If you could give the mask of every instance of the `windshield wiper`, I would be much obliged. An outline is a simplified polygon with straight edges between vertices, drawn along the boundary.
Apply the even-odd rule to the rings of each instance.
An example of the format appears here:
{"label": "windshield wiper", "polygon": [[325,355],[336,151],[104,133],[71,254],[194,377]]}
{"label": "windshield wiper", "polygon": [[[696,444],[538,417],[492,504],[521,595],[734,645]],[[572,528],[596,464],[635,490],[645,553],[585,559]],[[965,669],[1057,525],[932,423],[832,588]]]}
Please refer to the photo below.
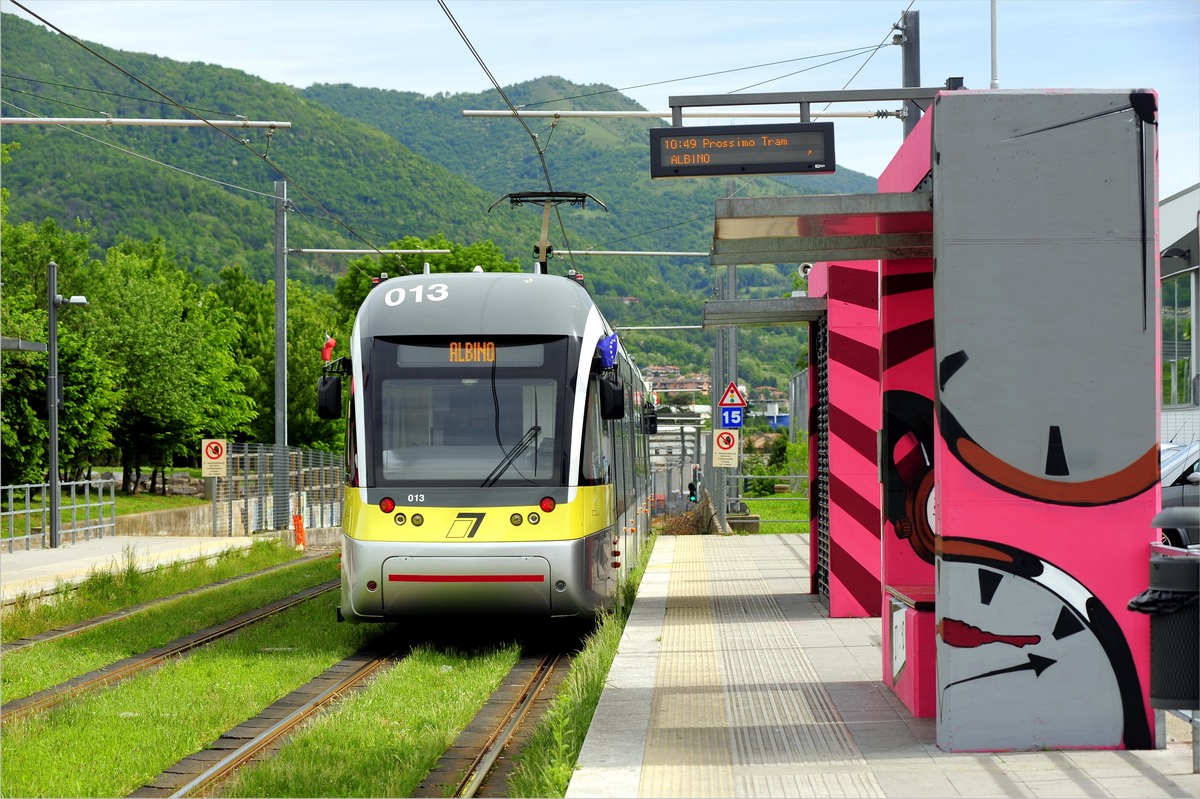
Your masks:
{"label": "windshield wiper", "polygon": [[523,437],[492,471],[480,486],[487,487],[494,485],[512,463],[524,452],[540,433],[542,428],[536,424],[531,426]]}

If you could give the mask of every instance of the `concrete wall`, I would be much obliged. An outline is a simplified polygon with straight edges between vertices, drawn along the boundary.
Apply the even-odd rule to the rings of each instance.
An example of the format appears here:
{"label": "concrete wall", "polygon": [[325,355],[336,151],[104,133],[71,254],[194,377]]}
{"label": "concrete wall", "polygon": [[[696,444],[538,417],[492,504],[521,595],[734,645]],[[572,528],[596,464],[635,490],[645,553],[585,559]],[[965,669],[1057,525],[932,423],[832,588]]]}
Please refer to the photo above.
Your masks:
{"label": "concrete wall", "polygon": [[[211,503],[198,506],[118,516],[116,530],[117,536],[186,536],[209,537],[213,536]],[[340,543],[341,527],[307,528],[305,535],[307,548],[323,549],[337,547]],[[295,544],[294,530],[290,529],[282,532],[290,544]],[[251,534],[240,530],[235,534],[239,536]],[[274,531],[267,535],[278,535]],[[229,533],[222,533],[218,536],[225,536]]]}
{"label": "concrete wall", "polygon": [[116,534],[123,536],[212,536],[212,504],[206,504],[175,509],[117,516],[116,524]]}

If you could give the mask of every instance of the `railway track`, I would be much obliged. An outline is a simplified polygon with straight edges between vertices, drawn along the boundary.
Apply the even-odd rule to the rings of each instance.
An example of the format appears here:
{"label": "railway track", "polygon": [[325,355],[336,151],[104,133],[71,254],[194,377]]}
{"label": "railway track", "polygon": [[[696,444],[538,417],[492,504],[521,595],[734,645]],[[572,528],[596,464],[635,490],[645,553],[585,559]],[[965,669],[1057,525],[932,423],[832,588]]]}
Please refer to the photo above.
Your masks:
{"label": "railway track", "polygon": [[532,731],[569,669],[571,656],[562,651],[525,656],[516,664],[506,679],[414,793],[414,797],[465,797],[507,795],[507,778],[513,762],[504,756],[510,750],[517,751]]}
{"label": "railway track", "polygon": [[336,700],[363,687],[370,678],[402,657],[402,648],[365,649],[335,665],[305,685],[269,706],[256,716],[231,729],[204,749],[178,762],[129,795],[133,797],[182,797],[202,795],[227,779],[240,767],[271,752],[302,723]]}
{"label": "railway track", "polygon": [[127,617],[144,610],[182,598],[202,593],[206,591],[242,582],[292,567],[303,561],[332,557],[332,554],[321,554],[316,556],[306,555],[302,560],[286,562],[250,573],[229,578],[121,609],[86,620],[5,643],[0,643],[0,655],[9,654],[38,644],[73,636]]}
{"label": "railway track", "polygon": [[[407,645],[385,649],[371,648],[358,652],[226,733],[205,748],[174,764],[128,796],[132,797],[183,797],[211,795],[239,769],[254,760],[270,756],[300,725],[339,699],[360,690],[375,674],[399,661]],[[501,759],[507,747],[520,742],[540,715],[565,673],[570,658],[561,652],[523,657],[413,796],[426,797],[471,797],[481,795],[501,795],[508,764]]]}
{"label": "railway track", "polygon": [[337,579],[321,584],[179,639],[169,644],[120,661],[19,699],[15,699],[0,706],[0,725],[44,711],[63,703],[76,696],[103,686],[115,683],[158,666],[172,657],[177,657],[330,591],[337,590],[341,584]]}

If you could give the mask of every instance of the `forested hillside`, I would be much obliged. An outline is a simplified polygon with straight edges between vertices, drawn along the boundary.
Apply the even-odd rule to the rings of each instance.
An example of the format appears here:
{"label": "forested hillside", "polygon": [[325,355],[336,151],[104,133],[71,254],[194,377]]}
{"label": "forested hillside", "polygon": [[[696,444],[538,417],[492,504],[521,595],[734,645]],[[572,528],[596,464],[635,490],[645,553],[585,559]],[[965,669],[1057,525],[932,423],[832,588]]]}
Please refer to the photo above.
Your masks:
{"label": "forested hillside", "polygon": [[[451,246],[453,256],[387,258],[292,254],[287,265],[297,288],[290,293],[289,344],[301,365],[326,333],[343,335],[369,273],[419,269],[423,259],[446,271],[484,262],[490,268],[529,268],[541,224],[540,207],[492,205],[503,193],[548,189],[535,143],[514,119],[466,119],[463,109],[504,107],[495,93],[432,96],[340,85],[316,85],[304,89],[271,83],[236,70],[89,45],[92,49],[204,118],[270,120],[292,123],[287,130],[237,129],[228,135],[208,128],[5,125],[0,130],[10,158],[0,175],[7,195],[4,334],[39,339],[36,272],[53,252],[71,253],[60,290],[71,291],[73,281],[99,294],[95,275],[121,280],[120,262],[150,282],[165,280],[175,286],[169,304],[220,301],[230,313],[212,312],[213,323],[235,325],[221,342],[230,380],[249,402],[231,401],[241,409],[270,408],[273,332],[269,327],[273,249],[273,183],[288,181],[288,246],[294,248]],[[875,179],[845,169],[835,175],[736,182],[723,179],[649,180],[648,120],[541,120],[531,120],[555,190],[587,192],[608,206],[560,207],[549,236],[560,256],[570,249],[707,251],[711,245],[713,202],[735,190],[742,196],[874,191]],[[189,117],[178,108],[71,41],[11,15],[3,15],[0,57],[4,116]],[[705,258],[555,258],[549,271],[580,270],[609,319],[619,325],[697,324],[719,273]],[[803,328],[744,331],[740,378],[752,385],[785,383],[804,345]],[[606,86],[577,86],[554,76],[505,88],[517,104],[553,109],[620,110],[641,107]],[[630,332],[625,343],[642,365],[673,364],[687,371],[708,371],[712,343],[706,331]],[[794,264],[739,267],[739,297],[786,296],[793,286]],[[297,408],[296,431],[322,446],[337,446],[337,437],[304,416],[312,387],[289,380],[289,406]],[[271,419],[244,412],[225,419],[228,434],[271,440]],[[66,347],[86,348],[81,314],[65,331]],[[36,358],[5,356],[6,385],[17,379],[14,362],[36,370]],[[157,306],[145,304],[121,323],[150,323]],[[108,354],[116,358],[120,345],[107,341]],[[14,428],[5,402],[6,434]],[[180,282],[164,276],[184,269]]]}

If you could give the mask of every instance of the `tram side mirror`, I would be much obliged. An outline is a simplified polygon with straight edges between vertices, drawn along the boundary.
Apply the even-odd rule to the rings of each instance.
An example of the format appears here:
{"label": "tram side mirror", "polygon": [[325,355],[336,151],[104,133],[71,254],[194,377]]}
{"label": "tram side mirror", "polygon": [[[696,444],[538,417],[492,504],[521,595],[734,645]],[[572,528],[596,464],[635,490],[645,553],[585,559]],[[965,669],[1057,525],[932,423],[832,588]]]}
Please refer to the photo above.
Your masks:
{"label": "tram side mirror", "polygon": [[656,434],[658,429],[658,421],[656,412],[652,409],[646,409],[643,414],[643,432],[648,435]]}
{"label": "tram side mirror", "polygon": [[602,376],[599,380],[601,416],[603,420],[616,420],[624,418],[625,414],[623,384],[619,377]]}
{"label": "tram side mirror", "polygon": [[317,410],[319,418],[326,419],[339,419],[342,411],[341,392],[341,375],[322,375],[318,380],[318,391]]}

